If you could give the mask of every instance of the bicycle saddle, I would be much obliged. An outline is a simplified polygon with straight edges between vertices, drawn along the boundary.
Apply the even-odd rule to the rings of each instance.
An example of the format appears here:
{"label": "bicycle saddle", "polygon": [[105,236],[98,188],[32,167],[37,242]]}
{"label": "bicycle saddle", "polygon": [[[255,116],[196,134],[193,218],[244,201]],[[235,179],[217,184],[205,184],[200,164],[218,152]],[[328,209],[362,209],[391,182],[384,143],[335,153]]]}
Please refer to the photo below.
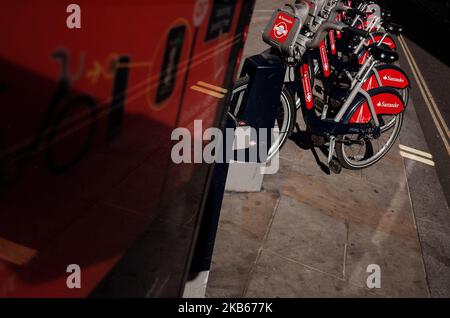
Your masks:
{"label": "bicycle saddle", "polygon": [[392,13],[390,11],[382,9],[381,12],[381,16],[385,19],[390,19],[392,15]]}
{"label": "bicycle saddle", "polygon": [[384,46],[379,46],[377,44],[369,46],[369,49],[368,49],[370,53],[374,58],[375,59],[381,62],[387,63],[391,63],[395,62],[399,59],[399,55],[394,51]]}
{"label": "bicycle saddle", "polygon": [[386,23],[388,22],[384,23],[385,30],[397,36],[401,35],[404,29],[402,25],[397,24],[393,23]]}

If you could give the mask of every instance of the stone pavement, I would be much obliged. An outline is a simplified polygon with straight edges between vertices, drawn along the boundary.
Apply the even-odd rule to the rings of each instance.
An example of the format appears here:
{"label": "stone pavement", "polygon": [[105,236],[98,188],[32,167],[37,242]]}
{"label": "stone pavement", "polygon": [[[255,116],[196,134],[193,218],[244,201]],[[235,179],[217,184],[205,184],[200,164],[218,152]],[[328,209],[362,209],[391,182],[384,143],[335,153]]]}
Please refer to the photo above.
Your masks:
{"label": "stone pavement", "polygon": [[[345,171],[340,175],[326,175],[317,164],[311,151],[300,149],[293,141],[289,141],[282,152],[280,160],[280,171],[277,175],[265,176],[262,193],[228,193],[224,200],[207,292],[207,297],[423,297],[429,296],[424,266],[408,189],[403,160],[396,146],[386,158],[374,167],[359,172]],[[365,272],[370,264],[378,264],[381,269],[381,289],[367,289],[366,282],[369,273]]]}

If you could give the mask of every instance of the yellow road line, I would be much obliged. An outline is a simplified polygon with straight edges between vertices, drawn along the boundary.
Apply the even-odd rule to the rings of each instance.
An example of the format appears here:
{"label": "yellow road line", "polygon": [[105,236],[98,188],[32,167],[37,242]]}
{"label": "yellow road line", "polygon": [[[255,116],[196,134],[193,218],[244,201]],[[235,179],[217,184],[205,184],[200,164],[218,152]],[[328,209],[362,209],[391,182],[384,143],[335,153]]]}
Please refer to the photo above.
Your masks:
{"label": "yellow road line", "polygon": [[431,154],[417,149],[402,145],[399,145],[399,147],[400,149],[417,155],[430,159],[434,158],[433,157]]}
{"label": "yellow road line", "polygon": [[225,95],[220,93],[218,93],[214,91],[206,89],[195,85],[191,87],[191,89],[208,95],[221,99],[225,97]]}
{"label": "yellow road line", "polygon": [[0,237],[0,259],[2,259],[17,265],[24,265],[30,261],[37,253],[37,251],[33,249],[19,244]]}
{"label": "yellow road line", "polygon": [[421,80],[421,81],[429,99],[446,133],[448,138],[450,138],[450,130],[447,125],[443,117],[428,86],[417,64],[415,59],[410,50],[409,47],[404,39],[402,38],[401,40],[403,43],[410,56],[415,67],[417,71],[417,74]]}
{"label": "yellow road line", "polygon": [[407,45],[402,36],[400,36],[399,41],[401,45],[410,66],[414,76],[417,82],[422,95],[428,108],[433,120],[436,127],[442,139],[447,151],[450,157],[450,145],[447,136],[450,136],[449,130],[438,108],[434,99],[431,94],[427,85]]}
{"label": "yellow road line", "polygon": [[405,158],[417,161],[431,166],[435,166],[435,164],[432,160],[426,159],[422,157],[412,154],[401,151],[400,150],[400,155]]}
{"label": "yellow road line", "polygon": [[221,87],[216,86],[208,83],[202,82],[204,81],[200,81],[196,84],[213,90],[214,90],[221,93],[225,93],[225,95],[228,91],[228,90]]}

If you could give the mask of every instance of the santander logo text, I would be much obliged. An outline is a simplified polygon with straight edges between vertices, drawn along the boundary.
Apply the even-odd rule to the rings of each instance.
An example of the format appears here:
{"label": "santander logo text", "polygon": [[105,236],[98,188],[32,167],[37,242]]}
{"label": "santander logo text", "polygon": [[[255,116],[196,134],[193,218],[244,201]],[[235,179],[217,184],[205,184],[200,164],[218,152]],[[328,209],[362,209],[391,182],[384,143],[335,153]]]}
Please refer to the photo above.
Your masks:
{"label": "santander logo text", "polygon": [[400,104],[396,103],[391,103],[383,101],[379,101],[377,104],[378,107],[391,108],[397,108],[401,105]]}
{"label": "santander logo text", "polygon": [[397,78],[389,76],[390,75],[386,75],[382,78],[385,80],[387,80],[393,82],[404,83],[405,81],[405,79],[401,78]]}
{"label": "santander logo text", "polygon": [[293,21],[284,17],[281,15],[277,17],[279,18],[279,19],[289,24],[293,24]]}

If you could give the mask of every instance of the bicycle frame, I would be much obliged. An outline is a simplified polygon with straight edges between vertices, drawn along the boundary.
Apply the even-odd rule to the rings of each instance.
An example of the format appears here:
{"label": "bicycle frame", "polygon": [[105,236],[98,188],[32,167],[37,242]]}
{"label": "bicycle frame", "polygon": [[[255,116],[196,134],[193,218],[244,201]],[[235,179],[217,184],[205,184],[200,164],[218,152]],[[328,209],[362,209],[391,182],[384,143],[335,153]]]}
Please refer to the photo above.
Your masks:
{"label": "bicycle frame", "polygon": [[[374,58],[370,56],[352,81],[351,87],[345,102],[341,107],[334,119],[329,119],[319,118],[314,107],[314,96],[311,87],[309,69],[307,60],[300,65],[300,89],[299,94],[306,124],[315,133],[329,137],[338,135],[353,134],[377,134],[380,130],[380,123],[378,117],[381,108],[378,105],[378,111],[374,104],[373,99],[374,94],[383,93],[393,94],[401,100],[400,95],[391,87],[385,87],[383,81],[376,68],[377,62]],[[358,122],[356,119],[351,122],[353,115],[365,102],[370,112],[370,120],[367,122]],[[368,79],[374,76],[380,89],[373,94],[374,90],[368,92],[365,86]],[[398,106],[397,108],[393,107],[388,111],[384,110],[389,114],[401,113],[405,108],[403,101],[391,103]],[[403,85],[409,85],[409,81],[402,84]]]}
{"label": "bicycle frame", "polygon": [[298,94],[302,101],[301,105],[305,121],[308,126],[314,133],[328,137],[349,134],[370,134],[379,132],[380,126],[374,106],[368,93],[364,91],[360,91],[361,87],[358,85],[353,89],[346,104],[342,109],[343,114],[347,113],[359,92],[366,100],[369,104],[374,120],[375,125],[370,123],[364,124],[358,124],[346,123],[342,121],[342,117],[338,120],[323,120],[318,117],[314,108],[314,97],[311,86],[308,62],[304,60],[298,67],[300,70],[299,74],[300,76],[294,83],[298,90]]}
{"label": "bicycle frame", "polygon": [[379,123],[375,108],[373,104],[369,94],[364,90],[362,88],[367,79],[377,63],[372,57],[369,57],[363,66],[355,77],[352,82],[350,93],[347,98],[345,102],[336,116],[334,120],[336,122],[340,122],[348,111],[354,100],[358,94],[362,94],[366,99],[368,103],[371,115],[374,120],[377,127],[379,126]]}

